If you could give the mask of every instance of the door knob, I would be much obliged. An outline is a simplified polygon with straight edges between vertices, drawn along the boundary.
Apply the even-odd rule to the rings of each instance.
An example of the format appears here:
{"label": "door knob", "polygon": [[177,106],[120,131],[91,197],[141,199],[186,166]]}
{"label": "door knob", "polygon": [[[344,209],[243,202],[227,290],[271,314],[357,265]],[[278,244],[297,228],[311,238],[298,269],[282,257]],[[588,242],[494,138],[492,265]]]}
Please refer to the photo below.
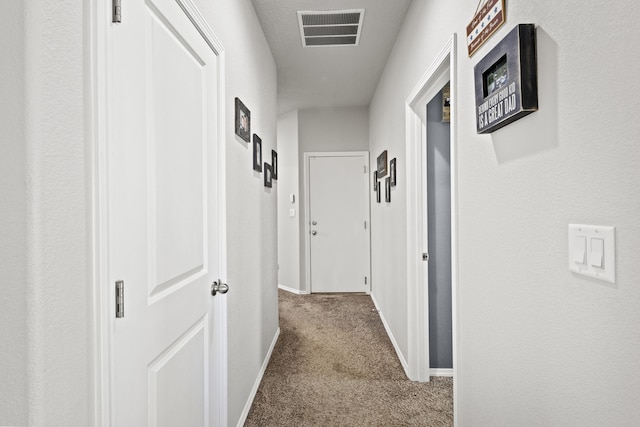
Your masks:
{"label": "door knob", "polygon": [[312,225],[317,225],[317,221],[312,221]]}
{"label": "door knob", "polygon": [[316,229],[315,231],[314,229],[311,233],[312,235],[316,235],[317,233]]}
{"label": "door knob", "polygon": [[229,286],[221,281],[214,281],[212,285],[211,286],[211,295],[214,296],[218,293],[225,294],[229,291]]}

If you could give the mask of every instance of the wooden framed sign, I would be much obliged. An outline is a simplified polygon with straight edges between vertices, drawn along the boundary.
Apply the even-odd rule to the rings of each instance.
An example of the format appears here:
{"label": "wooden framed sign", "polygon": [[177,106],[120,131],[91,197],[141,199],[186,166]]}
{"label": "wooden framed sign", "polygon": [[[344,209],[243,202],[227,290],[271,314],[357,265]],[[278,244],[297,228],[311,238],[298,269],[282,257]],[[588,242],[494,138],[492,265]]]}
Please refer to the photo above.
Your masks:
{"label": "wooden framed sign", "polygon": [[533,112],[538,109],[537,76],[536,33],[535,24],[519,24],[511,31],[474,67],[477,133],[489,133],[499,129]]}
{"label": "wooden framed sign", "polygon": [[467,27],[467,34],[468,54],[470,58],[504,23],[506,19],[505,12],[505,0],[488,0],[477,12]]}

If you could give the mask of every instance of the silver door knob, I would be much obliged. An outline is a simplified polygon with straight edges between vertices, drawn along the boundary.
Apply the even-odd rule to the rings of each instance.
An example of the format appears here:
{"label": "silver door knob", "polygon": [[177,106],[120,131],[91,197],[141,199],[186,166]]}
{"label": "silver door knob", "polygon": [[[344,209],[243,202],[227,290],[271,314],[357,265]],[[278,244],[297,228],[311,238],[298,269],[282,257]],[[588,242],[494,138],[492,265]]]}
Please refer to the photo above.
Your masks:
{"label": "silver door knob", "polygon": [[312,235],[316,235],[317,233],[316,229],[315,231],[314,229],[311,233]]}
{"label": "silver door knob", "polygon": [[218,293],[225,294],[229,291],[229,286],[221,281],[214,281],[212,285],[211,286],[211,295],[214,296]]}
{"label": "silver door knob", "polygon": [[317,225],[317,221],[312,221],[312,225]]}

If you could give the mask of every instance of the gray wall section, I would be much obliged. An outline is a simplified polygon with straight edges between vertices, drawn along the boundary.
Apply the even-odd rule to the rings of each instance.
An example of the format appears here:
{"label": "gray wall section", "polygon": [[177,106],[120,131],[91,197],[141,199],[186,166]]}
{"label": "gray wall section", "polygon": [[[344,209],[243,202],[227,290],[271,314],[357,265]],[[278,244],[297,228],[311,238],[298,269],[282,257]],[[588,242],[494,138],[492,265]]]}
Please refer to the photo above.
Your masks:
{"label": "gray wall section", "polygon": [[429,348],[431,368],[452,368],[452,305],[451,282],[451,210],[450,149],[450,123],[442,123],[442,91],[427,104],[427,176],[428,208],[428,241],[430,258],[428,275],[429,285]]}

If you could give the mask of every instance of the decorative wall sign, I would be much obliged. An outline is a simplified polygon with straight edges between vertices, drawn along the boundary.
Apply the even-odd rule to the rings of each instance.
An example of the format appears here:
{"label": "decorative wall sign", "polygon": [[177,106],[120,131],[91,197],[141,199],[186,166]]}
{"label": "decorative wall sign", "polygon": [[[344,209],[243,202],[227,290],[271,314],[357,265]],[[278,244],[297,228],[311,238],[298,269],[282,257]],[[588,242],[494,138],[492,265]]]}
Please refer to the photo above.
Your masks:
{"label": "decorative wall sign", "polygon": [[272,150],[272,164],[271,162],[272,170],[272,178],[273,180],[277,180],[278,174],[278,167],[277,152],[274,150]]}
{"label": "decorative wall sign", "polygon": [[467,34],[468,54],[470,58],[491,36],[499,28],[503,25],[506,19],[505,12],[505,0],[488,0],[477,12],[470,23],[467,27]]}
{"label": "decorative wall sign", "polygon": [[262,155],[261,142],[261,138],[254,134],[253,137],[253,169],[259,172],[262,172]]}
{"label": "decorative wall sign", "polygon": [[396,186],[396,158],[395,158],[390,161],[390,185],[392,186]]}
{"label": "decorative wall sign", "polygon": [[381,178],[387,175],[388,172],[387,167],[387,150],[384,150],[381,155],[377,157],[377,166],[378,178]]}
{"label": "decorative wall sign", "polygon": [[272,170],[272,166],[266,162],[264,164],[264,186],[270,188],[272,187],[272,176],[273,178]]}
{"label": "decorative wall sign", "polygon": [[536,36],[534,24],[519,24],[494,48],[474,67],[477,133],[484,133],[492,132],[537,110],[538,106],[537,81]]}
{"label": "decorative wall sign", "polygon": [[240,99],[236,97],[235,100],[235,133],[242,139],[247,142],[251,141],[250,140],[250,112]]}

